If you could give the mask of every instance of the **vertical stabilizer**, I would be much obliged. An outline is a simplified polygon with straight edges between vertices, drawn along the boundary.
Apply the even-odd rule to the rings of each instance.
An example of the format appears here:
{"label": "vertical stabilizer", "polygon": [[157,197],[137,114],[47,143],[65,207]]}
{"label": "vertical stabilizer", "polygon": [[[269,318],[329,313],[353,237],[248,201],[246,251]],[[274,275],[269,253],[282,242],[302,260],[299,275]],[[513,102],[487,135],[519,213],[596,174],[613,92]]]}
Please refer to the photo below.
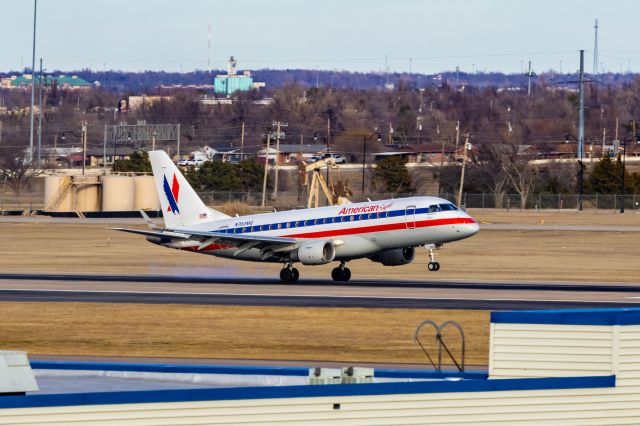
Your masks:
{"label": "vertical stabilizer", "polygon": [[230,217],[222,213],[207,207],[198,196],[178,168],[164,151],[149,151],[149,157],[151,164],[166,228],[178,228],[200,223]]}

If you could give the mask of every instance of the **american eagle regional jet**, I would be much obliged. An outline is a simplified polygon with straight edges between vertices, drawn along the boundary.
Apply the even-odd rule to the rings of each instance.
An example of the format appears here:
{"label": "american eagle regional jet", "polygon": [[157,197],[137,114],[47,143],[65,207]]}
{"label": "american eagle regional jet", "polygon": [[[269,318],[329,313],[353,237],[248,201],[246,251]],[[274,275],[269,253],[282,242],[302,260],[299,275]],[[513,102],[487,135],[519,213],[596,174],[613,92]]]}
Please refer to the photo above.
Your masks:
{"label": "american eagle regional jet", "polygon": [[298,262],[304,265],[317,265],[340,262],[331,275],[334,281],[347,281],[352,277],[346,262],[365,257],[388,267],[409,264],[414,260],[416,247],[424,247],[429,255],[428,271],[439,271],[440,265],[435,260],[436,251],[444,244],[470,237],[478,232],[479,226],[474,219],[444,199],[426,196],[356,203],[351,204],[232,217],[207,207],[202,201],[167,154],[163,151],[151,151],[149,154],[164,219],[165,228],[156,227],[143,212],[150,230],[115,228],[121,231],[144,235],[148,241],[162,246],[238,260],[283,263],[280,278],[283,283],[297,282],[300,273],[293,265]]}

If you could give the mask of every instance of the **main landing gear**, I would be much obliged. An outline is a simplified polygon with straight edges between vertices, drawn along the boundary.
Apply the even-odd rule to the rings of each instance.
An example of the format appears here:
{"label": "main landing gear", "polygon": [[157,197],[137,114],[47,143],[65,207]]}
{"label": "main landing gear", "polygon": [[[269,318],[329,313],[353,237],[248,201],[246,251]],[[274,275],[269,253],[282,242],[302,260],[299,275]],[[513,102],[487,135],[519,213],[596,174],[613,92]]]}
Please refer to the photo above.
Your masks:
{"label": "main landing gear", "polygon": [[340,266],[333,269],[331,275],[333,280],[337,282],[345,282],[349,281],[351,277],[351,273],[350,269],[345,266],[347,262],[341,261]]}
{"label": "main landing gear", "polygon": [[427,252],[429,257],[428,270],[433,272],[439,270],[440,266],[439,262],[435,261],[435,256],[438,250],[442,248],[442,244],[431,244],[423,246]]}
{"label": "main landing gear", "polygon": [[282,283],[294,283],[298,281],[299,277],[299,271],[293,267],[291,263],[287,263],[280,272],[280,279]]}

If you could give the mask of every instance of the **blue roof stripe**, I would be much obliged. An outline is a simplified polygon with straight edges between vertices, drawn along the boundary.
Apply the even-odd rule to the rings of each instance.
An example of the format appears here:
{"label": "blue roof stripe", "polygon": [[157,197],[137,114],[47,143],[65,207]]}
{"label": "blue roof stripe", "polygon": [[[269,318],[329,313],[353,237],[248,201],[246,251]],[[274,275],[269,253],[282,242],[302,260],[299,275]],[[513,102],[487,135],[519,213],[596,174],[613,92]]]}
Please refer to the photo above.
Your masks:
{"label": "blue roof stripe", "polygon": [[495,312],[491,312],[491,323],[540,324],[581,325],[596,325],[600,326],[623,325],[640,325],[640,308],[603,308],[599,309],[544,310],[517,311]]}
{"label": "blue roof stripe", "polygon": [[[219,365],[161,364],[101,362],[79,361],[50,361],[32,360],[30,366],[34,369],[75,370],[106,371],[125,371],[169,373],[218,374],[241,375],[267,375],[290,376],[308,376],[309,367],[254,366]],[[437,373],[432,371],[397,369],[375,369],[375,376],[389,378],[414,378],[419,379],[450,378],[483,379],[487,378],[487,373],[482,371],[478,372],[467,372],[461,373],[456,371]]]}
{"label": "blue roof stripe", "polygon": [[539,378],[516,379],[406,382],[342,385],[269,386],[261,387],[200,389],[106,392],[67,394],[8,396],[0,397],[0,408],[16,408],[62,406],[172,402],[282,398],[358,396],[401,394],[475,392],[594,388],[615,387],[615,376],[588,376],[582,377]]}

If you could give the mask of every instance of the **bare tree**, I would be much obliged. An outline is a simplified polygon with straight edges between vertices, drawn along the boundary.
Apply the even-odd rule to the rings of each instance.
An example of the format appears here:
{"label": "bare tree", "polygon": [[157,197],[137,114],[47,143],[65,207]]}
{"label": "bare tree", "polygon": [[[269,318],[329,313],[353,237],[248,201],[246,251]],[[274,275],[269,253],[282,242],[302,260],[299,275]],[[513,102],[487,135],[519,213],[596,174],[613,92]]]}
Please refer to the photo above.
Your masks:
{"label": "bare tree", "polygon": [[34,165],[26,161],[24,149],[18,148],[8,148],[2,150],[0,157],[0,180],[5,183],[12,189],[16,196],[20,196],[23,190],[29,186],[33,177],[41,174],[42,170],[32,167]]}
{"label": "bare tree", "polygon": [[502,151],[500,162],[501,167],[506,176],[513,187],[520,196],[520,207],[524,210],[529,195],[534,189],[536,181],[536,170],[531,163],[531,154],[527,152],[527,146],[523,145],[517,141],[499,145],[501,146],[496,148]]}

